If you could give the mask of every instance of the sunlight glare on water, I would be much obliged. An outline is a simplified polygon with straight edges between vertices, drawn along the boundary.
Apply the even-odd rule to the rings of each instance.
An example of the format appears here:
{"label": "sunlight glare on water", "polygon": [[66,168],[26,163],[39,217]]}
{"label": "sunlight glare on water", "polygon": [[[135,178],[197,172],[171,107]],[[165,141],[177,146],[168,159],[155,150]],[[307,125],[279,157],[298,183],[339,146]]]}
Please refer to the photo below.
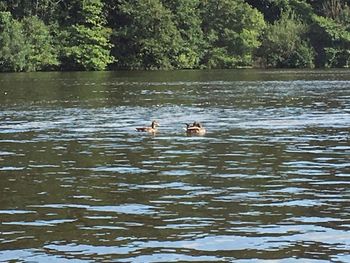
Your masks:
{"label": "sunlight glare on water", "polygon": [[[350,75],[347,70],[311,71],[222,70],[216,71],[58,73],[0,74],[0,262],[250,262],[350,262],[350,256],[350,161]],[[200,120],[208,131],[203,136],[187,136],[184,130],[185,124]],[[161,125],[157,134],[137,133],[135,127],[150,125],[152,120],[158,120]]]}

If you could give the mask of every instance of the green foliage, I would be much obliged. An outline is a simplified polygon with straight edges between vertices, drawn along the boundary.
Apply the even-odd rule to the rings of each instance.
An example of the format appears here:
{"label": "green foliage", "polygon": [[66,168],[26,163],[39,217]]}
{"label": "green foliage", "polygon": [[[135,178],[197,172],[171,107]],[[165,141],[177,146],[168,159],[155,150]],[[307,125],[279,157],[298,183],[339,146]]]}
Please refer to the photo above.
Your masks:
{"label": "green foliage", "polygon": [[136,68],[157,69],[169,69],[175,67],[178,62],[189,63],[185,53],[181,54],[180,52],[183,42],[179,31],[178,31],[174,22],[172,13],[158,0],[141,0],[137,1],[123,1],[119,7],[126,23],[115,31],[115,44],[118,49],[114,51],[119,62],[119,67],[132,69]]}
{"label": "green foliage", "polygon": [[280,19],[273,24],[268,26],[263,37],[263,43],[257,54],[261,58],[264,65],[268,67],[314,67],[314,52],[306,40],[303,39],[303,35],[307,32],[307,26],[295,17],[294,13],[283,13]]}
{"label": "green foliage", "polygon": [[0,5],[0,11],[7,11],[11,13],[14,18],[20,20],[26,17],[31,16],[36,16],[47,24],[49,23],[53,23],[58,17],[59,4],[63,2],[63,0],[58,1],[46,0],[1,0]]}
{"label": "green foliage", "polygon": [[58,57],[58,52],[53,46],[53,40],[48,28],[39,18],[34,16],[24,18],[22,21],[24,37],[26,43],[25,44],[27,52],[26,53],[26,62],[23,71],[37,71],[50,69],[54,68],[59,65]]}
{"label": "green foliage", "polygon": [[22,23],[12,18],[11,14],[7,12],[0,12],[0,71],[36,71],[50,68],[59,64],[56,55],[55,50],[52,46],[52,39],[48,29],[43,22],[36,17],[27,17],[23,19]]}
{"label": "green foliage", "polygon": [[64,46],[61,52],[61,59],[63,62],[64,68],[74,70],[104,70],[108,65],[114,61],[113,57],[110,54],[110,49],[112,46],[109,40],[111,33],[111,29],[105,27],[105,20],[102,14],[103,5],[100,0],[83,0],[77,14],[80,18],[78,23],[70,26],[64,31],[62,31],[61,36]]}
{"label": "green foliage", "polygon": [[181,37],[179,49],[177,57],[174,63],[175,68],[195,68],[199,67],[199,63],[203,52],[204,44],[204,39],[203,32],[201,26],[202,22],[199,7],[201,0],[172,0],[170,1],[163,1],[164,6],[168,6],[173,15],[173,20],[176,27]]}
{"label": "green foliage", "polygon": [[25,44],[24,40],[22,36],[22,27],[21,23],[13,19],[9,12],[0,12],[0,71],[22,71],[25,66]]}
{"label": "green foliage", "polygon": [[322,61],[322,65],[326,67],[348,67],[350,62],[350,27],[349,23],[350,19],[350,10],[346,5],[339,15],[336,20],[326,17],[318,16],[316,15],[312,18],[314,19],[313,32],[316,36],[322,36],[322,41],[315,42],[318,46],[323,52],[319,52],[323,57],[319,59]]}
{"label": "green foliage", "polygon": [[319,16],[314,16],[314,20],[317,24],[324,32],[328,38],[332,41],[341,41],[346,42],[350,41],[350,33],[344,25],[333,19]]}
{"label": "green foliage", "polygon": [[250,67],[258,64],[271,67],[349,67],[350,61],[350,0],[167,0],[7,0],[0,0],[0,71],[29,71],[63,69],[70,70],[141,69],[173,69]]}
{"label": "green foliage", "polygon": [[252,63],[252,56],[253,52],[261,43],[259,39],[260,32],[264,29],[265,23],[262,15],[257,10],[252,8],[247,4],[239,0],[208,0],[203,6],[203,22],[204,26],[203,29],[206,37],[207,45],[205,52],[205,57],[202,62],[209,67],[227,67],[250,66]]}
{"label": "green foliage", "polygon": [[0,12],[6,12],[7,8],[7,4],[4,2],[0,2]]}

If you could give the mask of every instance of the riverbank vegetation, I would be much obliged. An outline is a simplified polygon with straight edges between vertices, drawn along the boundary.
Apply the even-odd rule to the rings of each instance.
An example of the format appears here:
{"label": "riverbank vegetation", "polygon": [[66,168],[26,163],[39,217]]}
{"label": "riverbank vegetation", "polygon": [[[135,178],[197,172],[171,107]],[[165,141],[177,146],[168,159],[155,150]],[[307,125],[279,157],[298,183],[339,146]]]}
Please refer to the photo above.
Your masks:
{"label": "riverbank vegetation", "polygon": [[0,72],[58,70],[155,69],[190,69],[213,68],[267,67],[311,68],[316,67],[348,67],[350,62],[350,1],[344,0],[68,0],[0,0]]}

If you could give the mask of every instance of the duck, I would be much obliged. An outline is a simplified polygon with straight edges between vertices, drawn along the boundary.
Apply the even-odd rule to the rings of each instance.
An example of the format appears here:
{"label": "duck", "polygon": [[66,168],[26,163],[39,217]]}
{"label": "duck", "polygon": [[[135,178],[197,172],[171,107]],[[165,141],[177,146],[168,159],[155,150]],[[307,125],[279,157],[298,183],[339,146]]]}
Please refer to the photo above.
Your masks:
{"label": "duck", "polygon": [[157,132],[157,127],[160,126],[158,122],[155,120],[153,120],[150,127],[138,127],[137,126],[136,131],[140,132],[144,132],[153,133]]}
{"label": "duck", "polygon": [[185,123],[186,127],[185,129],[187,134],[204,134],[206,133],[206,129],[203,127],[201,123],[195,121],[192,125],[191,125],[187,123]]}

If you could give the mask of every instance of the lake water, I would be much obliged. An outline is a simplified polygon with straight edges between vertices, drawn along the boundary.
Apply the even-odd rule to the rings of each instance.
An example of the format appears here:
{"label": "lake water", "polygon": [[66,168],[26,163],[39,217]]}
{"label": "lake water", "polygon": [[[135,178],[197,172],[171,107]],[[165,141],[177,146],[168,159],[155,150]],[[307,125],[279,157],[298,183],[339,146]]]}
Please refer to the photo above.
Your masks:
{"label": "lake water", "polygon": [[[350,262],[350,70],[306,71],[221,70],[217,71],[122,72],[0,74],[0,262],[284,262]],[[201,121],[208,132],[203,136],[187,136],[182,128],[194,121]],[[155,118],[160,123],[159,132],[154,135],[135,132],[135,127],[147,125]]]}

